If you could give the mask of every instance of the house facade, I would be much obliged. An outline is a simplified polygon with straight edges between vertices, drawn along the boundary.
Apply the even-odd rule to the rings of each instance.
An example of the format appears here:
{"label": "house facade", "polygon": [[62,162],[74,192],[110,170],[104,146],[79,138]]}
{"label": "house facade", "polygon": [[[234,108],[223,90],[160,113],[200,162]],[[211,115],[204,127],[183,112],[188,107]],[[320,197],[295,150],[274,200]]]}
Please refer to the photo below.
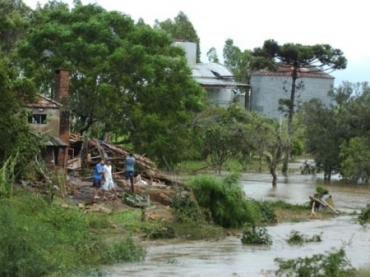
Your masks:
{"label": "house facade", "polygon": [[[250,109],[271,118],[282,118],[285,116],[278,109],[280,99],[289,99],[292,81],[292,69],[290,65],[280,65],[277,71],[260,70],[252,74],[250,83],[251,87],[250,104]],[[328,96],[328,92],[334,87],[334,77],[311,66],[309,66],[298,69],[298,78],[295,85],[304,84],[296,93],[295,98],[295,103],[296,107],[301,103],[308,101],[314,98],[320,99],[325,105],[330,105],[332,99]]]}
{"label": "house facade", "polygon": [[32,132],[36,135],[45,135],[49,139],[43,143],[45,147],[42,151],[42,157],[47,166],[55,166],[64,168],[67,166],[69,147],[69,127],[70,113],[68,108],[69,86],[69,71],[63,70],[55,70],[55,95],[54,99],[50,99],[41,95],[37,95],[37,102],[28,104],[25,107],[30,110],[30,115],[28,119]]}

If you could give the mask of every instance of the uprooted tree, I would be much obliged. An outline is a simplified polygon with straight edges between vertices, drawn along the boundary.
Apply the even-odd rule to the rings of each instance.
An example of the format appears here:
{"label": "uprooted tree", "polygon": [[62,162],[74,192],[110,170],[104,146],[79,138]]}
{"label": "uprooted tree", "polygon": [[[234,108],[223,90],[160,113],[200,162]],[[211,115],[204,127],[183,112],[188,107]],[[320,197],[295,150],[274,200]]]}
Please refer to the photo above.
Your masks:
{"label": "uprooted tree", "polygon": [[[295,112],[296,100],[296,93],[297,89],[301,84],[297,83],[299,68],[314,67],[319,71],[328,71],[346,69],[347,61],[340,49],[336,49],[327,44],[319,44],[311,46],[307,45],[288,43],[280,45],[274,40],[266,40],[262,47],[256,48],[254,49],[251,64],[252,69],[263,69],[276,70],[279,64],[287,64],[291,66],[291,72],[290,99],[282,99],[281,104],[286,106],[288,125],[288,135],[291,139],[293,132],[293,117]],[[288,161],[292,147],[291,142],[285,150],[283,169],[283,173],[286,173],[288,168]]]}

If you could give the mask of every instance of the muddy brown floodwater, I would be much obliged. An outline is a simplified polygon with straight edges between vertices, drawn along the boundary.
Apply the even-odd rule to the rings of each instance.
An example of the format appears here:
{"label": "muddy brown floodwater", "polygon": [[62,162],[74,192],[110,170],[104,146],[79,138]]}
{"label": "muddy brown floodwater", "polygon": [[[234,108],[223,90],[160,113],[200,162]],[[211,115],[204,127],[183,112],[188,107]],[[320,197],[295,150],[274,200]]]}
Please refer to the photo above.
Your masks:
{"label": "muddy brown floodwater", "polygon": [[[177,276],[181,277],[190,276],[214,276],[247,277],[264,276],[263,271],[277,269],[273,259],[278,257],[285,258],[292,258],[303,257],[343,247],[349,259],[354,267],[359,268],[370,264],[370,234],[367,229],[354,222],[353,217],[346,215],[327,220],[313,220],[305,222],[289,223],[282,223],[275,226],[268,227],[268,231],[273,238],[273,244],[269,246],[247,246],[242,244],[239,238],[232,236],[220,241],[187,241],[173,240],[147,241],[143,243],[147,250],[147,255],[144,262],[138,263],[117,265],[111,268],[111,277],[128,276],[146,277],[153,276]],[[276,189],[271,187],[271,176],[267,174],[242,174],[241,183],[248,197],[263,200],[283,200],[290,203],[302,204],[309,201],[308,196],[315,193],[315,183],[322,183],[322,176],[299,175],[299,172],[291,175],[286,179],[280,175]],[[327,186],[337,209],[348,212],[363,208],[369,203],[370,195],[370,188],[359,186],[343,186],[334,181]],[[308,236],[322,233],[322,242],[306,244],[300,247],[288,245],[285,240],[292,230],[296,230]]]}

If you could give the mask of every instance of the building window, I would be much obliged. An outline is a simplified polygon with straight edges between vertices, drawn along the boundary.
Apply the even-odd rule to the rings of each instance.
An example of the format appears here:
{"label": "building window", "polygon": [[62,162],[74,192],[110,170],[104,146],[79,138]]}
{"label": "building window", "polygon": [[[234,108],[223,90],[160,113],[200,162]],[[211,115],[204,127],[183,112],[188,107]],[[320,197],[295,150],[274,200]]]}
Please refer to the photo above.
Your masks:
{"label": "building window", "polygon": [[28,117],[28,123],[33,124],[46,124],[47,122],[47,115],[45,114],[34,114]]}

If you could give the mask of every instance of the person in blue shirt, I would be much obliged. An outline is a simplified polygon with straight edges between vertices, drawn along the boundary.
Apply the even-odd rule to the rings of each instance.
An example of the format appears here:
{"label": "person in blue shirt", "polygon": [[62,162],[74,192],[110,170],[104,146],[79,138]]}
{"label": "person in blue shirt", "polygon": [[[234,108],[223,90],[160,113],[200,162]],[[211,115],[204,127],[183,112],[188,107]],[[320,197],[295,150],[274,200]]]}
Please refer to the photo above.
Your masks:
{"label": "person in blue shirt", "polygon": [[104,171],[104,160],[102,160],[95,166],[94,170],[93,179],[93,185],[94,189],[93,196],[94,194],[94,199],[99,199],[99,189],[101,188],[102,184],[103,175]]}
{"label": "person in blue shirt", "polygon": [[133,157],[133,153],[130,153],[129,156],[126,157],[125,164],[125,177],[126,181],[129,180],[130,180],[132,193],[134,193],[134,184],[133,180],[135,168],[135,165],[136,161],[134,155]]}

